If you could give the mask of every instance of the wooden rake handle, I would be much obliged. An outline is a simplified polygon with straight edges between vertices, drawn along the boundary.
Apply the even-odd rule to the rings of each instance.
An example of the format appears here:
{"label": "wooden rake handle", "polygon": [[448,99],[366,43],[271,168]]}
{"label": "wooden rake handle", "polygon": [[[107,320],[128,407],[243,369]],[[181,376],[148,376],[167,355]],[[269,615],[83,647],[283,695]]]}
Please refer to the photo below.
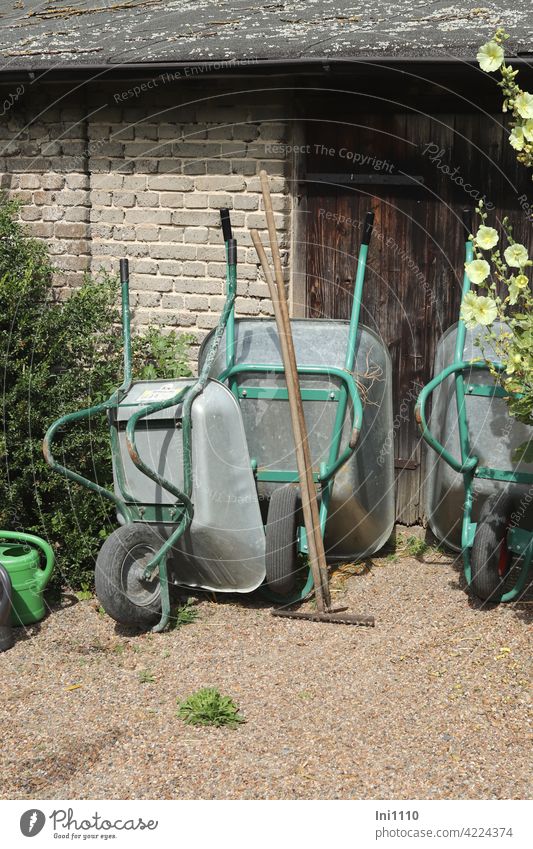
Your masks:
{"label": "wooden rake handle", "polygon": [[271,296],[279,336],[286,381],[302,502],[302,507],[307,538],[311,571],[313,576],[318,612],[326,612],[331,606],[324,547],[320,526],[318,504],[313,476],[311,456],[301,394],[281,261],[267,176],[266,172],[261,171],[260,175],[268,230],[275,274],[275,283],[272,277],[265,251],[257,230],[251,230],[251,236],[259,258]]}

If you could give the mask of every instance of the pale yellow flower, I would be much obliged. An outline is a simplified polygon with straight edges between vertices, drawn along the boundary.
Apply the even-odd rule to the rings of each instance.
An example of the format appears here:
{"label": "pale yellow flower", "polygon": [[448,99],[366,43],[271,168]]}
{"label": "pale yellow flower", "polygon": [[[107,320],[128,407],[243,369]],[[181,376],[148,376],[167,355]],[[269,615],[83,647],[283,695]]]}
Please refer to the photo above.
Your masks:
{"label": "pale yellow flower", "polygon": [[473,317],[473,309],[474,305],[477,301],[477,295],[471,290],[465,294],[461,305],[460,316],[468,328],[474,327],[477,324]]}
{"label": "pale yellow flower", "polygon": [[533,118],[533,95],[528,92],[521,92],[516,98],[514,102],[514,107],[520,116],[525,119]]}
{"label": "pale yellow flower", "polygon": [[496,302],[491,297],[479,296],[472,291],[468,291],[464,297],[462,302],[460,316],[465,323],[468,329],[472,329],[478,325],[482,325],[486,326],[494,322],[498,314]]}
{"label": "pale yellow flower", "polygon": [[465,271],[467,276],[471,283],[478,285],[482,283],[490,274],[490,266],[488,262],[484,260],[474,260],[468,263],[465,263]]}
{"label": "pale yellow flower", "polygon": [[522,364],[522,358],[520,354],[514,353],[511,357],[509,361],[506,366],[506,370],[507,374],[513,374],[517,368]]}
{"label": "pale yellow flower", "polygon": [[525,143],[525,139],[523,127],[519,126],[515,126],[512,130],[509,136],[509,142],[513,149],[520,151],[523,150]]}
{"label": "pale yellow flower", "polygon": [[508,266],[518,268],[522,268],[528,260],[528,252],[524,245],[519,243],[515,243],[506,248],[503,255]]}
{"label": "pale yellow flower", "polygon": [[496,319],[498,315],[497,304],[491,297],[485,296],[478,296],[475,303],[471,306],[472,312],[472,318],[478,325],[487,326],[493,323]]}
{"label": "pale yellow flower", "polygon": [[523,133],[526,140],[532,143],[533,139],[533,119],[528,119],[522,126]]}
{"label": "pale yellow flower", "polygon": [[522,274],[512,277],[508,285],[510,305],[515,305],[517,302],[520,295],[527,287],[529,283],[528,279],[525,275]]}
{"label": "pale yellow flower", "polygon": [[498,70],[501,66],[504,60],[504,52],[501,46],[496,41],[489,41],[480,48],[477,54],[477,60],[482,70],[486,72],[493,72]]}
{"label": "pale yellow flower", "polygon": [[481,225],[478,230],[475,236],[475,242],[477,246],[484,250],[490,250],[498,243],[498,233],[494,228]]}
{"label": "pale yellow flower", "polygon": [[517,286],[514,277],[510,282],[508,287],[509,291],[509,302],[512,306],[516,304],[520,295],[520,290]]}

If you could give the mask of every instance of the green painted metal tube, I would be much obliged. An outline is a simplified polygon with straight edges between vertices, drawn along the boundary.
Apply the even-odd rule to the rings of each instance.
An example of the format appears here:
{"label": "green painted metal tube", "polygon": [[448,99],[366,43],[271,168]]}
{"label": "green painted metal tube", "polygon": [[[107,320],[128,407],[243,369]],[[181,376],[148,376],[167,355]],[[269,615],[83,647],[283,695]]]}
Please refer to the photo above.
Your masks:
{"label": "green painted metal tube", "polygon": [[[466,411],[464,377],[463,371],[460,370],[455,373],[455,392],[458,421],[458,427],[460,447],[462,461],[464,464],[470,454],[470,443],[468,425]],[[455,364],[463,361],[465,340],[466,338],[466,326],[463,320],[459,317],[456,340],[454,359]],[[465,263],[471,262],[473,258],[473,245],[472,241],[468,240],[465,245]],[[470,283],[465,270],[463,280],[461,304],[465,296],[470,290]]]}
{"label": "green painted metal tube", "polygon": [[467,472],[473,470],[478,464],[478,457],[468,457],[462,461],[455,459],[438,441],[431,432],[427,423],[426,408],[429,397],[438,386],[451,375],[473,369],[488,370],[489,366],[483,361],[469,361],[455,362],[446,367],[421,390],[415,408],[415,414],[423,439],[457,472]]}
{"label": "green painted metal tube", "polygon": [[519,598],[528,583],[530,574],[533,557],[533,532],[531,535],[531,540],[522,559],[521,571],[514,586],[507,592],[501,595],[501,602],[508,602],[513,601]]}
{"label": "green painted metal tube", "polygon": [[349,371],[353,371],[355,360],[357,336],[359,325],[360,314],[366,267],[369,246],[366,244],[361,244],[359,252],[356,276],[354,286],[354,294],[351,313],[348,342],[345,359],[345,368]]}
{"label": "green painted metal tube", "polygon": [[60,429],[83,419],[104,413],[117,405],[122,397],[130,390],[132,379],[131,336],[129,299],[129,272],[128,261],[124,259],[120,261],[122,330],[124,349],[124,371],[122,384],[106,401],[88,408],[65,415],[56,420],[48,429],[43,440],[43,453],[46,461],[54,471],[72,481],[93,491],[113,503],[120,514],[127,523],[132,517],[124,500],[111,491],[57,462],[52,453],[52,444],[57,433]]}
{"label": "green painted metal tube", "polygon": [[64,476],[68,479],[85,487],[105,498],[113,503],[126,522],[130,521],[131,517],[127,506],[124,501],[111,491],[57,462],[52,453],[51,447],[57,432],[64,427],[80,420],[106,412],[118,403],[118,392],[115,392],[111,398],[101,404],[73,413],[62,416],[52,424],[46,433],[43,442],[43,453],[46,461],[54,471]]}

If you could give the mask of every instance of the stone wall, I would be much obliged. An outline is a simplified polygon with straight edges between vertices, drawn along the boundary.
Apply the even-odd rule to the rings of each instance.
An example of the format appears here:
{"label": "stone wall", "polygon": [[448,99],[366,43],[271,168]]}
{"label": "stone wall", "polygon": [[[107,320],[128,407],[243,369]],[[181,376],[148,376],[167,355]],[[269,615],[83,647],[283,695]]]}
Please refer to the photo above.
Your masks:
{"label": "stone wall", "polygon": [[82,87],[29,85],[3,118],[0,127],[0,184],[23,203],[21,216],[35,236],[46,240],[57,269],[55,283],[65,297],[71,287],[79,284],[85,272],[95,274],[101,269],[116,274],[120,257],[129,257],[135,326],[157,324],[171,328],[186,328],[200,340],[215,323],[223,303],[224,279],[224,249],[219,222],[219,208],[229,206],[239,249],[237,314],[245,315],[271,315],[271,306],[249,235],[249,227],[264,227],[258,172],[264,166],[272,177],[271,188],[284,265],[288,270],[291,229],[291,160],[282,153],[292,125],[284,119],[290,109],[290,96],[285,92],[252,90],[250,85],[223,84],[219,81],[187,81],[160,77],[148,83],[91,85]]}

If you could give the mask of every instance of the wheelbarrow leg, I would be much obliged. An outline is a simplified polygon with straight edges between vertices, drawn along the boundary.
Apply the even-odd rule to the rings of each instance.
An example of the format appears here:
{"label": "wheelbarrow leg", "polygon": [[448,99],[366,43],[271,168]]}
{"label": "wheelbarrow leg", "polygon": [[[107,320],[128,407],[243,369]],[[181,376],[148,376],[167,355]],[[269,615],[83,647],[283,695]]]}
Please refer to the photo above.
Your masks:
{"label": "wheelbarrow leg", "polygon": [[170,606],[170,598],[167,563],[167,557],[166,554],[160,559],[159,566],[159,571],[160,587],[162,614],[159,623],[151,629],[156,633],[163,631],[167,626],[169,622],[171,609]]}

